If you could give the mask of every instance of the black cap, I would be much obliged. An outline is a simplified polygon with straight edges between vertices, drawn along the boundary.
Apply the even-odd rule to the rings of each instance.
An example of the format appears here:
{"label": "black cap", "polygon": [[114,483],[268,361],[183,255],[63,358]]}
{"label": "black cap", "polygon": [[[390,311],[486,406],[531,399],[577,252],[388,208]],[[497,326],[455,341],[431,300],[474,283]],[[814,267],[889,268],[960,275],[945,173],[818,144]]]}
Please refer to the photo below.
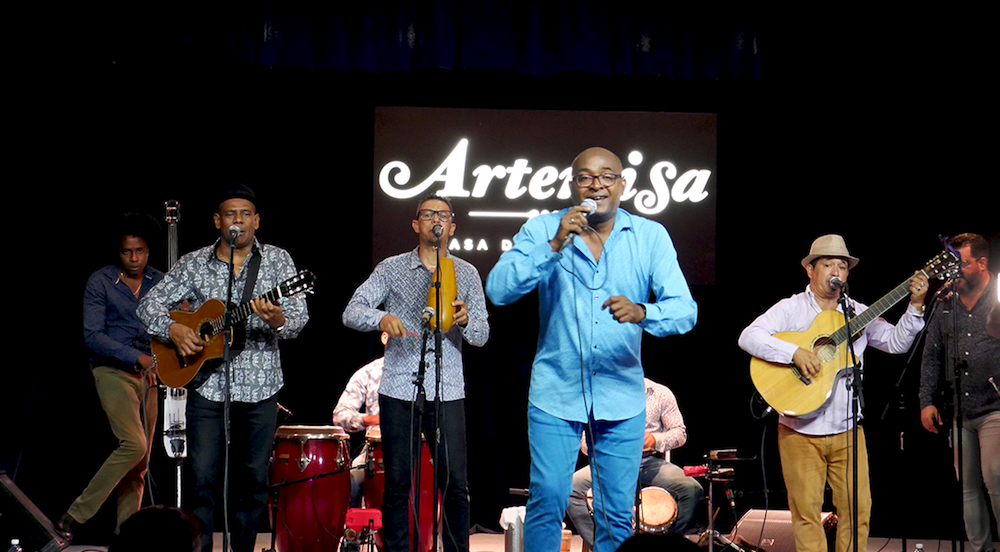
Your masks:
{"label": "black cap", "polygon": [[218,199],[217,206],[221,206],[221,204],[230,199],[238,198],[247,200],[254,204],[255,209],[256,207],[256,198],[252,189],[242,183],[234,182],[223,187],[223,188]]}

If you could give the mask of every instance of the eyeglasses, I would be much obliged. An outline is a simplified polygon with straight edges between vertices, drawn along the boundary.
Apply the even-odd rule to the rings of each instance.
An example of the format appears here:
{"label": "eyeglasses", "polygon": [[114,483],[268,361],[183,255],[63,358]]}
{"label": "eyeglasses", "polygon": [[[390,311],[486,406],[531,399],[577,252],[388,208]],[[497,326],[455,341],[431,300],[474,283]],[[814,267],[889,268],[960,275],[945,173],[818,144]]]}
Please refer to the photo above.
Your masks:
{"label": "eyeglasses", "polygon": [[579,187],[591,187],[595,179],[599,181],[603,186],[608,187],[612,186],[623,175],[611,173],[607,173],[605,174],[596,175],[584,174],[576,175],[572,177],[573,182]]}
{"label": "eyeglasses", "polygon": [[453,213],[449,210],[442,210],[420,209],[417,213],[418,220],[429,221],[434,220],[435,214],[440,222],[447,222],[452,219]]}

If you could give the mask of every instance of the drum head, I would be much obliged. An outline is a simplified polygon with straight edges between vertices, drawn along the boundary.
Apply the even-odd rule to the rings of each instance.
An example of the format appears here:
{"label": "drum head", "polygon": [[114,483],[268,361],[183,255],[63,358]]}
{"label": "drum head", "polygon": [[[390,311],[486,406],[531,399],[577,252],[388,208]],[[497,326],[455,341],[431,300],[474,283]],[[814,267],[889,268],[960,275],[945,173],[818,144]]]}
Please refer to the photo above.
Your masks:
{"label": "drum head", "polygon": [[642,531],[653,533],[665,532],[677,516],[677,506],[673,498],[665,489],[658,487],[645,487],[640,493],[639,527]]}
{"label": "drum head", "polygon": [[348,437],[346,432],[339,426],[318,426],[296,425],[278,426],[275,436],[276,439],[301,439],[305,440],[344,439]]}

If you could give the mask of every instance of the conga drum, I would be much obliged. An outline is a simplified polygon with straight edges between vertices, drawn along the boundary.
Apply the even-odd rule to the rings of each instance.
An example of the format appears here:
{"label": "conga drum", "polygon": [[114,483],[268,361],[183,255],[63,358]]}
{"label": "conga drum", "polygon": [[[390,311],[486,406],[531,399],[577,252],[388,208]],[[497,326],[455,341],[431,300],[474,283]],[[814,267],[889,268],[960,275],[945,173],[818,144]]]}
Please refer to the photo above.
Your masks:
{"label": "conga drum", "polygon": [[[659,487],[645,487],[640,492],[639,497],[638,518],[637,525],[635,518],[633,521],[637,526],[640,532],[651,533],[663,533],[668,531],[670,526],[676,518],[677,512],[676,500],[664,489]],[[592,516],[594,514],[593,497],[593,489],[588,489],[586,495],[587,506]]]}
{"label": "conga drum", "polygon": [[[366,507],[381,510],[385,485],[385,468],[380,431],[367,431],[366,436],[367,455],[366,476],[364,486],[364,497]],[[422,439],[421,472],[421,478],[419,499],[420,517],[418,526],[422,539],[422,551],[430,552],[433,545],[433,524],[432,511],[433,489],[433,471],[430,449],[426,441]],[[410,508],[408,519],[412,520],[412,508]],[[413,497],[411,488],[410,505]],[[438,513],[440,514],[440,499]]]}
{"label": "conga drum", "polygon": [[272,486],[283,485],[277,489],[277,516],[272,521],[277,552],[316,552],[336,550],[343,532],[345,519],[350,499],[350,458],[347,433],[339,426],[281,426],[277,429],[270,469],[270,482]]}
{"label": "conga drum", "polygon": [[638,527],[641,532],[652,533],[666,533],[676,517],[677,513],[677,506],[675,500],[665,489],[658,487],[645,487],[640,492],[640,499],[638,516]]}

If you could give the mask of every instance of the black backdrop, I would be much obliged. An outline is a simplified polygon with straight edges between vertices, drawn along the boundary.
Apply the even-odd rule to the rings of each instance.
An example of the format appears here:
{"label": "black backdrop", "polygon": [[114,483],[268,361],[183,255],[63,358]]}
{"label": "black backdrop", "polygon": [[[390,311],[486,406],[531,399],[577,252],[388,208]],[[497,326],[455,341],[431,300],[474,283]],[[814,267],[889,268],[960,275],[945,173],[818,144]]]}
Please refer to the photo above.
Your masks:
{"label": "black backdrop", "polygon": [[[840,232],[862,262],[851,276],[854,296],[870,304],[940,250],[936,236],[976,230],[992,239],[994,257],[1000,260],[991,141],[983,137],[995,118],[980,66],[994,59],[978,39],[987,29],[967,14],[755,14],[707,24],[693,17],[645,30],[633,23],[634,36],[685,37],[648,57],[623,64],[620,48],[575,50],[561,42],[589,12],[552,35],[546,28],[570,12],[568,4],[551,13],[524,2],[515,15],[503,14],[512,36],[491,48],[457,39],[453,51],[424,41],[411,48],[399,33],[348,31],[308,10],[293,15],[305,39],[270,43],[256,39],[257,24],[285,29],[269,4],[254,4],[235,16],[178,5],[161,14],[151,8],[38,16],[28,69],[15,87],[25,93],[16,108],[5,233],[7,249],[8,381],[0,462],[47,515],[58,518],[114,445],[88,373],[80,331],[80,298],[87,275],[110,260],[110,249],[100,241],[102,223],[123,209],[161,213],[164,199],[181,201],[180,250],[186,252],[215,238],[205,191],[222,181],[243,180],[260,195],[261,240],[288,248],[298,264],[316,271],[321,285],[309,302],[311,321],[299,338],[282,346],[287,381],[279,400],[295,413],[294,423],[323,424],[352,370],[380,353],[374,337],[344,329],[339,318],[350,295],[371,270],[370,235],[371,215],[373,107],[380,105],[709,112],[719,113],[717,285],[693,288],[701,309],[698,326],[687,336],[645,340],[644,355],[648,375],[674,388],[688,424],[689,442],[673,454],[679,464],[696,464],[709,449],[736,447],[748,458],[762,450],[772,506],[785,506],[771,417],[764,423],[751,417],[748,358],[735,344],[739,330],[775,301],[802,289],[807,283],[798,262],[818,234]],[[525,402],[538,319],[531,298],[509,307],[490,309],[493,332],[487,347],[466,349],[473,522],[496,529],[500,507],[520,502],[506,488],[527,485]],[[906,359],[873,352],[868,357],[868,426],[874,500],[872,535],[950,538],[962,530],[948,454],[917,427],[914,367],[906,371],[904,409],[880,421]],[[391,14],[373,14],[404,30],[434,14],[462,12],[457,29],[490,27],[457,3],[425,4],[411,11],[401,2]],[[739,509],[763,506],[761,462],[738,465]],[[172,468],[157,444],[153,470],[159,502],[172,503]],[[96,541],[104,539],[114,516],[105,515],[88,529]],[[727,53],[740,38],[751,41],[734,64]],[[583,74],[599,85],[583,91],[569,85]],[[702,44],[706,28],[718,35],[715,47]],[[623,20],[616,19],[598,30],[582,30],[598,36]],[[905,451],[899,451],[899,428],[906,430]],[[935,523],[914,524],[931,512]],[[643,15],[626,5],[635,22]]]}

